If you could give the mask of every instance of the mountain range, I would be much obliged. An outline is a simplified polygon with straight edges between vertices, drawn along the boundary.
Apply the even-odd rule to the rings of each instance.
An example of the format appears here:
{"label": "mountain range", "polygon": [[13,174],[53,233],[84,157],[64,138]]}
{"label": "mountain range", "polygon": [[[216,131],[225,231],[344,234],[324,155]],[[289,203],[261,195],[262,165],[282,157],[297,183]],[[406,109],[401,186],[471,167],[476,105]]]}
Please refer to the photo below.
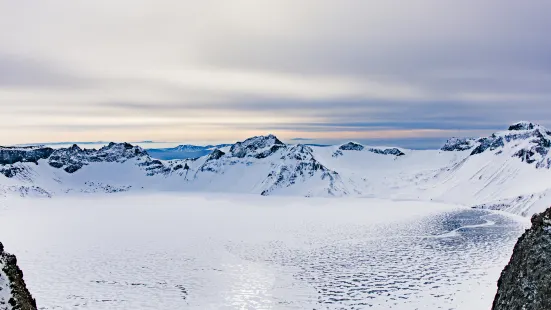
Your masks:
{"label": "mountain range", "polygon": [[172,152],[197,153],[193,158],[166,160],[154,158],[165,150],[148,150],[126,143],[111,143],[99,149],[84,149],[76,145],[66,148],[53,149],[48,147],[0,147],[0,195],[10,195],[52,197],[58,195],[72,195],[82,193],[109,193],[133,191],[191,191],[244,193],[264,195],[286,195],[343,197],[348,196],[441,201],[479,208],[503,210],[527,216],[545,209],[551,201],[551,132],[542,126],[528,122],[519,122],[489,136],[478,138],[451,138],[439,150],[412,150],[400,148],[367,146],[353,142],[332,146],[318,146],[299,144],[285,144],[274,135],[258,136],[230,145],[173,148]]}

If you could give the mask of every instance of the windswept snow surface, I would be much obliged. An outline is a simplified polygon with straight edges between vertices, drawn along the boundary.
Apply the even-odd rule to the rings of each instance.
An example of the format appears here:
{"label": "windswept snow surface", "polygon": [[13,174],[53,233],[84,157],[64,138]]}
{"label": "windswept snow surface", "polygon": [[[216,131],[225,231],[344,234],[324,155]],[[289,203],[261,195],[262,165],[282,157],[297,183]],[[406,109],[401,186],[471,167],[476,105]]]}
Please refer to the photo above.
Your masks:
{"label": "windswept snow surface", "polygon": [[327,199],[247,195],[149,194],[119,194],[106,195],[59,196],[51,199],[19,198],[8,197],[0,202],[0,235],[5,246],[17,254],[27,282],[41,309],[202,309],[490,309],[496,289],[496,282],[512,251],[515,241],[527,224],[526,219],[492,211],[470,209],[442,203],[356,198]]}

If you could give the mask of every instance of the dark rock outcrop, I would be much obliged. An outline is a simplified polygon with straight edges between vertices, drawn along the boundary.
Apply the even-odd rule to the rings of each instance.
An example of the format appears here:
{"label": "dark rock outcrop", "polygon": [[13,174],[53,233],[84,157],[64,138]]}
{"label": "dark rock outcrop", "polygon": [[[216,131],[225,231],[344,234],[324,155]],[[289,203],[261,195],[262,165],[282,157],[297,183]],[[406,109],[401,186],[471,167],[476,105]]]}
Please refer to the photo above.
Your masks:
{"label": "dark rock outcrop", "polygon": [[218,149],[216,149],[209,155],[207,160],[215,160],[219,159],[226,154],[222,151]]}
{"label": "dark rock outcrop", "polygon": [[376,154],[387,155],[402,156],[406,154],[397,148],[377,149],[379,148],[369,148],[368,151]]}
{"label": "dark rock outcrop", "polygon": [[534,124],[534,123],[522,121],[523,122],[520,122],[510,125],[508,129],[510,131],[533,130],[531,129],[533,129],[539,125]]}
{"label": "dark rock outcrop", "polygon": [[27,289],[23,277],[23,273],[17,265],[17,260],[15,256],[5,252],[2,244],[0,242],[0,265],[1,269],[0,278],[0,296],[5,296],[1,290],[9,290],[8,300],[1,300],[4,298],[0,298],[0,309],[4,310],[37,310],[36,302]]}
{"label": "dark rock outcrop", "polygon": [[47,158],[55,151],[51,148],[45,147],[38,147],[30,146],[28,147],[0,147],[0,165],[7,165],[14,164],[20,162],[32,162],[36,163],[38,160]]}
{"label": "dark rock outcrop", "polygon": [[469,150],[475,147],[476,140],[471,138],[457,138],[453,137],[453,138],[448,139],[444,145],[441,149],[443,151],[464,151]]}
{"label": "dark rock outcrop", "polygon": [[402,151],[397,148],[385,148],[387,149],[379,148],[368,148],[366,149],[363,145],[353,142],[348,142],[348,143],[341,145],[338,149],[338,150],[331,156],[336,157],[344,155],[342,151],[361,151],[366,150],[375,154],[388,155],[401,156],[405,155]]}
{"label": "dark rock outcrop", "polygon": [[347,150],[360,151],[364,150],[364,146],[360,144],[353,142],[349,142],[345,144],[344,144],[339,147],[339,150]]}
{"label": "dark rock outcrop", "polygon": [[498,282],[498,290],[493,305],[493,310],[515,310],[519,309],[530,310],[538,310],[551,309],[551,207],[542,213],[532,216],[532,227],[525,232],[519,239],[514,249],[513,254],[509,263],[504,269]]}

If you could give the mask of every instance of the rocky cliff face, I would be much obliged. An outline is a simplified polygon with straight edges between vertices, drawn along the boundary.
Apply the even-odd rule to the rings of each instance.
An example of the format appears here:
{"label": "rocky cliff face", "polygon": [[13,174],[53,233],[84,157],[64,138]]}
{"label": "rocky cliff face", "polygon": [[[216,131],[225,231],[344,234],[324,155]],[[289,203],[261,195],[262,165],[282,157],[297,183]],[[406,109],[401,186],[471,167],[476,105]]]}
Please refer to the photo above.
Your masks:
{"label": "rocky cliff face", "polygon": [[36,302],[27,289],[23,277],[23,273],[17,265],[17,260],[15,256],[4,252],[3,246],[0,242],[0,310],[37,310]]}
{"label": "rocky cliff face", "polygon": [[551,309],[551,207],[542,213],[532,216],[532,227],[525,232],[519,239],[515,247],[511,260],[502,273],[498,283],[498,291],[493,304],[493,310],[538,310]]}

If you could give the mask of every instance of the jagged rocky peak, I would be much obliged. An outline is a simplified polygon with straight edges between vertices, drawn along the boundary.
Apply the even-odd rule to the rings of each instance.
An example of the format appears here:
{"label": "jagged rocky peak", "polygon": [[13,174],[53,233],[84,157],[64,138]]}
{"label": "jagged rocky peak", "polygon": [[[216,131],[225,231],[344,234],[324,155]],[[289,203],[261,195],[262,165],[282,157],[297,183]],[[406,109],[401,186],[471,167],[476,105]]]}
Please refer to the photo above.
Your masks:
{"label": "jagged rocky peak", "polygon": [[9,165],[14,164],[20,162],[32,162],[36,163],[38,160],[47,158],[52,154],[54,150],[48,147],[35,146],[19,147],[4,147],[0,146],[0,165]]}
{"label": "jagged rocky peak", "polygon": [[444,145],[441,149],[443,151],[464,151],[469,150],[475,147],[476,146],[476,142],[477,140],[473,138],[461,138],[453,137],[449,139],[448,139]]}
{"label": "jagged rocky peak", "polygon": [[281,189],[289,187],[297,183],[301,183],[317,179],[325,183],[323,191],[325,195],[334,196],[340,196],[348,194],[342,181],[338,173],[329,169],[316,160],[313,154],[313,148],[302,144],[296,144],[287,149],[281,158],[281,162],[274,166],[274,170],[270,172],[264,183],[265,188],[260,194],[264,196],[269,195],[273,192]]}
{"label": "jagged rocky peak", "polygon": [[275,136],[271,134],[266,136],[256,136],[248,139],[242,142],[238,142],[231,146],[229,153],[234,157],[243,158],[247,157],[264,158],[269,156],[281,149],[287,146]]}
{"label": "jagged rocky peak", "polygon": [[514,310],[518,309],[531,310],[551,309],[551,207],[541,214],[537,214],[532,217],[532,227],[525,232],[518,240],[509,263],[504,269],[498,282],[498,290],[493,305],[493,310]]}
{"label": "jagged rocky peak", "polygon": [[541,127],[540,125],[525,121],[521,121],[513,124],[509,126],[508,130],[511,131],[531,130],[535,129],[536,128]]}
{"label": "jagged rocky peak", "polygon": [[339,150],[358,151],[360,151],[364,150],[365,147],[363,145],[353,142],[349,142],[345,144],[344,144],[339,147]]}
{"label": "jagged rocky peak", "polygon": [[2,243],[0,243],[0,310],[36,310],[37,308],[35,300],[29,292],[23,278],[23,273],[17,264],[17,260],[15,256],[5,252]]}
{"label": "jagged rocky peak", "polygon": [[128,143],[116,143],[112,142],[98,150],[94,149],[82,149],[76,144],[68,148],[62,148],[54,151],[49,158],[49,165],[56,168],[63,168],[66,172],[71,173],[75,172],[92,162],[124,162],[130,159],[138,157],[148,156],[147,152],[138,146],[134,146]]}

